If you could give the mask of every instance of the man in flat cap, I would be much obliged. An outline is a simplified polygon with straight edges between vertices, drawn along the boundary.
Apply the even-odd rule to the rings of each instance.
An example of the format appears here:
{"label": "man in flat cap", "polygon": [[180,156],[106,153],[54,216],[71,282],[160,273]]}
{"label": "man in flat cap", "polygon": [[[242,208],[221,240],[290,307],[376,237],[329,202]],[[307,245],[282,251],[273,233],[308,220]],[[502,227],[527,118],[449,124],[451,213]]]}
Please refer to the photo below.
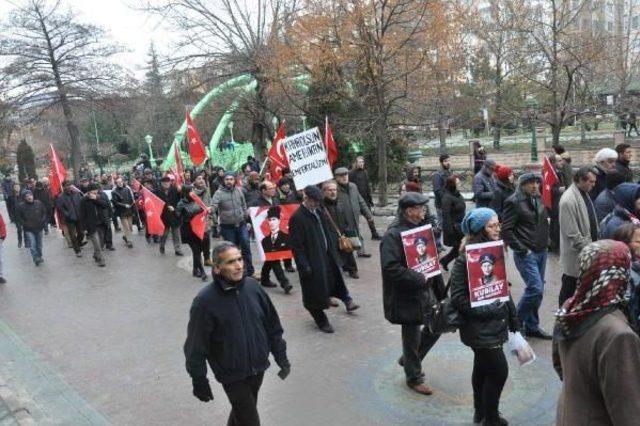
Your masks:
{"label": "man in flat cap", "polygon": [[357,251],[358,257],[371,257],[371,254],[365,251],[364,242],[359,227],[359,220],[361,213],[365,218],[375,231],[374,221],[372,213],[364,198],[360,194],[357,187],[354,183],[349,182],[349,172],[347,168],[343,167],[337,167],[334,172],[335,179],[338,185],[338,203],[342,204],[346,214],[345,218],[349,229],[355,230],[355,235],[346,235],[349,237],[357,237],[360,242],[360,246]]}
{"label": "man in flat cap", "polygon": [[306,186],[304,190],[303,201],[300,207],[291,217],[289,223],[289,244],[293,252],[300,279],[304,307],[309,311],[319,329],[327,334],[335,332],[324,312],[330,305],[329,297],[336,297],[342,300],[345,305],[347,312],[352,312],[360,307],[355,304],[350,296],[340,271],[340,259],[337,252],[338,244],[335,233],[331,231],[331,223],[325,212],[319,208],[323,197],[322,192],[315,186]]}
{"label": "man in flat cap", "polygon": [[433,307],[437,304],[438,298],[443,297],[444,284],[440,274],[428,279],[422,274],[408,267],[402,240],[401,233],[427,224],[429,218],[427,205],[428,197],[422,193],[408,192],[400,198],[398,213],[395,219],[390,225],[383,237],[380,248],[380,253],[383,287],[383,299],[385,318],[393,324],[400,324],[402,328],[402,356],[398,362],[404,369],[407,386],[416,392],[425,395],[432,395],[432,390],[426,385],[421,362],[440,336],[432,332],[434,313]]}
{"label": "man in flat cap", "polygon": [[513,251],[514,262],[526,286],[517,308],[518,316],[522,324],[526,336],[550,340],[551,336],[540,328],[538,312],[543,298],[549,234],[549,223],[546,209],[541,201],[540,194],[541,177],[533,173],[525,173],[518,179],[518,187],[513,195],[505,201],[503,216],[502,235],[505,241]]}

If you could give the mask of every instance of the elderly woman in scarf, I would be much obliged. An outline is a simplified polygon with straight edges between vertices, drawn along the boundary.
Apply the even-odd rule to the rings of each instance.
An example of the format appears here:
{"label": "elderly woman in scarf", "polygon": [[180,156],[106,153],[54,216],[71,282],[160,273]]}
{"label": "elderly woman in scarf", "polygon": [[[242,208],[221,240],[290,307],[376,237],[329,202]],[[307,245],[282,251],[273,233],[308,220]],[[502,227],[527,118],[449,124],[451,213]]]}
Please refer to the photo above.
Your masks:
{"label": "elderly woman in scarf", "polygon": [[566,301],[556,315],[556,326],[554,332],[554,366],[563,382],[557,410],[557,425],[637,425],[640,418],[640,339],[629,325],[624,312],[625,296],[630,277],[631,258],[630,251],[623,242],[609,240],[601,240],[584,247],[579,258],[579,276],[575,294]]}
{"label": "elderly woman in scarf", "polygon": [[499,401],[509,373],[507,361],[502,346],[508,339],[508,331],[517,332],[520,327],[517,319],[516,310],[512,300],[476,307],[471,307],[470,300],[465,247],[466,245],[500,240],[500,223],[494,210],[487,208],[476,208],[465,215],[461,225],[465,238],[462,244],[461,251],[452,268],[450,282],[452,303],[459,312],[463,320],[459,330],[462,343],[471,348],[474,353],[474,363],[471,381],[473,390],[475,413],[472,421],[488,426],[507,425],[507,421],[499,415]]}

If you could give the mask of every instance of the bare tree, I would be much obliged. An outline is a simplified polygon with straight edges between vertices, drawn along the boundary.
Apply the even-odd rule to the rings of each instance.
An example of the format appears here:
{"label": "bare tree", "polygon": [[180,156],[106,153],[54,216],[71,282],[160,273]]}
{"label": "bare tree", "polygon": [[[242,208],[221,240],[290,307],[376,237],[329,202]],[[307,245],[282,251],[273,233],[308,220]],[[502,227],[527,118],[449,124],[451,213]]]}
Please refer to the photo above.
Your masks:
{"label": "bare tree", "polygon": [[110,88],[120,72],[120,68],[107,61],[120,49],[103,41],[107,38],[102,29],[92,25],[79,23],[74,11],[62,7],[60,1],[51,3],[45,0],[27,0],[24,5],[12,11],[0,30],[3,35],[0,41],[0,56],[9,62],[1,68],[10,89],[6,95],[24,109],[29,109],[39,114],[53,107],[61,107],[65,118],[74,173],[77,179],[80,166],[81,153],[78,128],[74,120],[73,101],[81,99],[86,99]]}
{"label": "bare tree", "polygon": [[234,0],[164,0],[159,2],[145,1],[141,4],[143,9],[162,17],[179,29],[182,36],[176,50],[177,54],[170,60],[170,65],[180,68],[207,69],[212,81],[223,75],[231,76],[247,73],[253,76],[257,82],[255,97],[249,107],[252,118],[252,140],[258,157],[262,154],[266,137],[273,134],[267,119],[267,114],[269,110],[267,92],[269,81],[265,64],[269,62],[270,48],[273,38],[278,36],[281,29],[288,2],[284,0],[257,0],[250,2]]}

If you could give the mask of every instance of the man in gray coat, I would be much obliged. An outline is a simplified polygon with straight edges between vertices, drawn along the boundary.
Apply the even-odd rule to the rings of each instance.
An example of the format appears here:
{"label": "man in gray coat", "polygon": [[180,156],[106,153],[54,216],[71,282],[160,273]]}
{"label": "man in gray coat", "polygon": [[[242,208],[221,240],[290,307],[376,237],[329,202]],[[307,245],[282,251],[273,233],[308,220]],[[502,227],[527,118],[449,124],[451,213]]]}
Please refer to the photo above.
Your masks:
{"label": "man in gray coat", "polygon": [[373,215],[366,202],[359,192],[357,186],[353,183],[349,182],[349,172],[347,168],[343,167],[339,167],[334,172],[335,179],[338,185],[338,201],[343,207],[346,212],[346,221],[348,228],[355,230],[356,235],[346,235],[350,237],[358,237],[361,245],[357,252],[358,257],[371,257],[371,254],[365,251],[364,242],[359,227],[359,218],[361,213],[371,225],[373,222]]}
{"label": "man in gray coat", "polygon": [[474,176],[472,186],[476,207],[489,207],[490,205],[497,187],[493,174],[495,173],[496,164],[494,160],[487,159],[479,172]]}
{"label": "man in gray coat", "polygon": [[563,273],[561,280],[562,284],[559,296],[559,305],[562,306],[564,302],[574,294],[577,285],[578,269],[578,258],[582,249],[590,243],[597,240],[598,230],[598,224],[595,209],[589,194],[596,182],[596,178],[591,166],[582,166],[576,173],[573,178],[574,183],[564,192],[560,200],[559,209],[560,249],[560,256]]}

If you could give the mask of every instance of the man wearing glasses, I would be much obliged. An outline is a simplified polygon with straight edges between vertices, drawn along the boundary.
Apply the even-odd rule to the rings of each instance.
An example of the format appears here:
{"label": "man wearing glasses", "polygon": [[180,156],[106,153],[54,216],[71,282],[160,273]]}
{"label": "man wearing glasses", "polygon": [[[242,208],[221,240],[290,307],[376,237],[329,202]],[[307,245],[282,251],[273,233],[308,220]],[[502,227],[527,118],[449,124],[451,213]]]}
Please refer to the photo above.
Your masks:
{"label": "man wearing glasses", "polygon": [[526,286],[517,308],[518,317],[522,324],[525,336],[549,340],[553,337],[540,328],[538,312],[542,302],[544,289],[544,281],[549,233],[549,226],[547,213],[540,197],[540,188],[541,180],[540,176],[533,173],[526,173],[519,178],[517,191],[505,201],[503,219],[502,235],[505,241],[513,250],[515,264]]}

